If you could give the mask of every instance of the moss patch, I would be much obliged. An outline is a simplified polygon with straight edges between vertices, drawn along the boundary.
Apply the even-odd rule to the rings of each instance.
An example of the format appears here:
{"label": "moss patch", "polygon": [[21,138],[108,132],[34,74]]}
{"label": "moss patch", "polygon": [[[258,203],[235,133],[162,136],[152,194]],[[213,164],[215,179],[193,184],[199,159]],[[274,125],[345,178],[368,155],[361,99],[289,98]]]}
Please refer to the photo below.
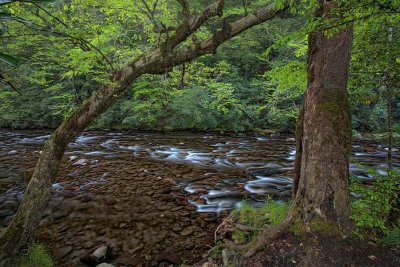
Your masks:
{"label": "moss patch", "polygon": [[318,217],[314,217],[309,224],[311,232],[318,233],[320,233],[328,236],[339,235],[343,233],[342,229],[339,226],[332,222],[323,219]]}

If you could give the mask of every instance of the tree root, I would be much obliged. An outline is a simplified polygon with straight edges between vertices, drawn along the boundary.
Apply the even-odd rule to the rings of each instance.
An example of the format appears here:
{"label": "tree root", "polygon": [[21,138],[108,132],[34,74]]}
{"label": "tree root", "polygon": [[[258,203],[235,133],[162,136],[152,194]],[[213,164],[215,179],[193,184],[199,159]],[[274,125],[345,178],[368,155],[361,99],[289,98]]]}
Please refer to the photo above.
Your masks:
{"label": "tree root", "polygon": [[280,236],[282,235],[285,230],[290,224],[292,221],[292,216],[287,216],[284,221],[277,225],[275,225],[264,230],[264,231],[261,235],[256,241],[255,245],[252,243],[248,245],[246,250],[244,254],[244,259],[248,258],[252,256],[276,239]]}
{"label": "tree root", "polygon": [[242,231],[249,232],[253,232],[260,231],[264,230],[264,228],[260,228],[252,227],[240,224],[238,224],[237,223],[236,228]]}
{"label": "tree root", "polygon": [[[234,266],[239,267],[243,266],[244,261],[254,255],[261,250],[270,244],[276,239],[280,237],[291,223],[292,223],[293,219],[293,214],[290,210],[289,213],[285,219],[281,223],[277,225],[267,226],[264,228],[260,228],[248,226],[241,223],[236,215],[232,215],[227,217],[223,219],[222,223],[216,228],[214,235],[215,240],[222,239],[224,243],[220,246],[234,252]],[[223,237],[229,232],[232,232],[237,229],[246,232],[261,232],[257,239],[250,243],[246,244],[236,244],[230,240]]]}

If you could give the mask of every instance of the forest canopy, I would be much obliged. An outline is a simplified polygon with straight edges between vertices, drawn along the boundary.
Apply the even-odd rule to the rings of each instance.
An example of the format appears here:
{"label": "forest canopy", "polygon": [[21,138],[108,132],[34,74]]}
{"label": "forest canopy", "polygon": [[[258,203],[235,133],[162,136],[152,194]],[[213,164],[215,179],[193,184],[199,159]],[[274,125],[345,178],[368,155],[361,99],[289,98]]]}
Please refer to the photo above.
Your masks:
{"label": "forest canopy", "polygon": [[[108,82],[109,73],[133,58],[161,44],[185,16],[178,1],[90,1],[72,0],[68,1],[2,1],[0,23],[1,55],[13,56],[12,65],[0,61],[2,78],[0,85],[0,126],[18,128],[51,128],[57,126],[99,86]],[[207,55],[168,70],[163,74],[143,76],[129,87],[110,109],[93,123],[94,128],[131,128],[149,130],[172,130],[189,129],[223,131],[247,131],[255,128],[293,130],[306,86],[306,69],[307,35],[317,22],[306,17],[313,9],[306,3],[266,24],[258,25],[221,46],[216,55]],[[387,110],[385,85],[390,77],[392,84],[398,84],[400,38],[398,28],[400,23],[395,1],[370,1],[369,5],[349,5],[347,19],[355,23],[355,35],[352,56],[349,87],[354,129],[361,132],[386,131],[386,116]],[[225,2],[224,20],[230,22],[269,3],[264,0],[246,1],[237,0]],[[211,21],[199,29],[193,38],[201,40],[224,25],[216,25]],[[192,12],[196,13],[212,1],[189,1]],[[400,109],[399,92],[398,88],[394,92],[393,110]],[[394,122],[399,122],[400,112],[394,112]],[[394,123],[393,129],[400,132],[400,124]],[[271,1],[278,5],[281,1]]]}

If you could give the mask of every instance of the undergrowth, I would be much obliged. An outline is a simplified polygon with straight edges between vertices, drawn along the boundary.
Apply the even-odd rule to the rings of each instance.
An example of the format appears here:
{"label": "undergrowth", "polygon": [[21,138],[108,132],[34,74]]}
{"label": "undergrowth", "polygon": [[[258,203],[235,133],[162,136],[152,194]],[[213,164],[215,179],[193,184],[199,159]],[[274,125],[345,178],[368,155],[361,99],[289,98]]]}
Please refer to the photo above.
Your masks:
{"label": "undergrowth", "polygon": [[33,245],[33,246],[29,248],[26,252],[17,257],[18,258],[13,259],[6,264],[7,267],[53,267],[54,265],[52,258],[50,257],[42,245],[36,244]]}
{"label": "undergrowth", "polygon": [[[277,202],[268,197],[265,203],[262,207],[258,208],[253,207],[249,205],[247,201],[242,202],[239,209],[232,212],[233,216],[237,216],[238,223],[249,227],[263,229],[267,225],[274,225],[278,224],[284,220],[288,211],[289,203]],[[250,242],[258,235],[257,231],[246,231],[238,229],[235,229],[232,234],[232,238],[235,243],[242,244]]]}
{"label": "undergrowth", "polygon": [[[400,199],[399,195],[400,191],[400,173],[393,171],[389,172],[388,175],[382,175],[372,169],[367,170],[375,179],[371,185],[363,185],[359,179],[353,177],[351,182],[350,189],[358,197],[351,202],[352,215],[351,217],[361,231],[363,231],[375,239],[380,240],[385,244],[392,246],[400,246],[400,222],[398,216]],[[359,230],[358,235],[362,235]]]}

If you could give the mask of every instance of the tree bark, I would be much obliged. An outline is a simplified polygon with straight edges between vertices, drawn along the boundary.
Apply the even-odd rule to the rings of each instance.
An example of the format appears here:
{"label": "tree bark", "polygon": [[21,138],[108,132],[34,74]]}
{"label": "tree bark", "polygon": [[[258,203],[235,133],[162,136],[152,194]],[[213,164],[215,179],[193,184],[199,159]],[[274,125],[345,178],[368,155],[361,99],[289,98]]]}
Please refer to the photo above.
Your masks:
{"label": "tree bark", "polygon": [[[348,187],[349,175],[349,160],[351,145],[351,117],[347,91],[348,72],[353,38],[352,24],[329,36],[325,35],[324,30],[317,30],[309,36],[308,60],[307,64],[308,84],[303,107],[299,114],[296,132],[296,155],[293,178],[293,190],[291,194],[295,195],[285,220],[280,224],[266,230],[253,244],[249,244],[247,250],[244,254],[244,258],[250,257],[279,237],[290,224],[301,223],[306,231],[313,231],[312,222],[318,220],[328,224],[343,228],[350,226],[349,219],[349,191]],[[323,17],[336,20],[341,18],[332,12],[336,7],[336,1],[320,0],[320,6],[316,13],[316,17]],[[237,265],[241,267],[241,262]]]}
{"label": "tree bark", "polygon": [[220,0],[206,8],[199,15],[186,19],[177,29],[174,35],[158,48],[155,49],[135,60],[113,73],[110,84],[105,85],[95,93],[82,105],[72,113],[52,135],[44,147],[17,213],[8,227],[0,232],[0,266],[4,265],[6,259],[13,257],[25,246],[31,242],[35,230],[39,224],[43,213],[51,196],[51,186],[58,172],[61,159],[69,143],[87,127],[96,118],[102,113],[117,99],[119,94],[139,77],[144,74],[161,74],[173,67],[203,55],[213,53],[221,44],[242,32],[250,28],[273,18],[278,14],[286,10],[287,6],[283,9],[277,10],[271,5],[263,8],[236,21],[225,25],[221,30],[216,32],[209,38],[200,43],[195,43],[177,51],[175,48],[201,27],[209,18],[222,15],[223,0]]}
{"label": "tree bark", "polygon": [[[349,174],[349,159],[351,147],[351,115],[348,100],[347,88],[348,74],[353,36],[352,25],[338,31],[331,36],[327,36],[322,30],[318,30],[309,36],[308,67],[308,85],[305,98],[302,131],[301,153],[296,155],[300,160],[300,174],[297,192],[294,202],[295,206],[292,211],[294,219],[299,219],[307,225],[315,218],[326,220],[336,225],[344,227],[349,225],[349,192],[348,188]],[[317,16],[333,19],[338,17],[332,12],[336,5],[335,1],[321,0]]]}

